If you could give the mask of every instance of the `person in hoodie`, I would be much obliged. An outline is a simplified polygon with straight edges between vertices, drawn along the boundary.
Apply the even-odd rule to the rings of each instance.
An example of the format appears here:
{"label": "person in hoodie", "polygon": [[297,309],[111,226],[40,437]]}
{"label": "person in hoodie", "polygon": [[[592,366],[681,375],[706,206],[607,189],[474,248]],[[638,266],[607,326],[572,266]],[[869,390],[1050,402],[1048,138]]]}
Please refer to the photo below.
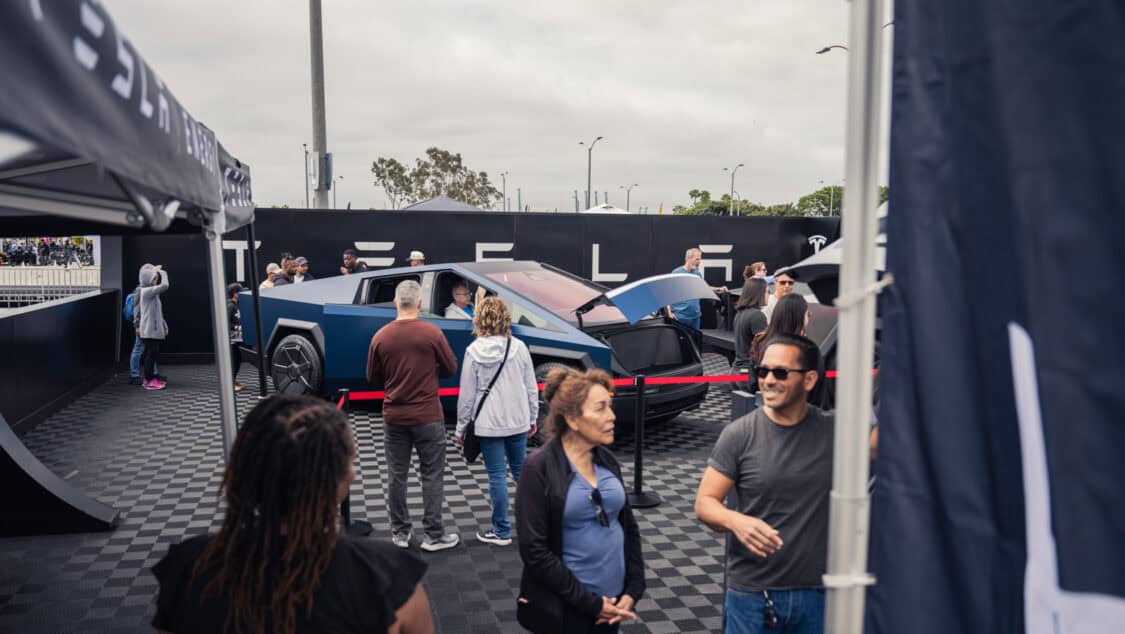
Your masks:
{"label": "person in hoodie", "polygon": [[169,332],[163,314],[161,296],[169,287],[169,280],[167,272],[162,270],[162,265],[156,265],[151,268],[141,270],[138,302],[139,310],[138,333],[144,345],[142,356],[143,378],[143,388],[150,390],[160,390],[166,388],[166,383],[155,376],[155,366],[158,360],[160,347]]}
{"label": "person in hoodie", "polygon": [[[475,340],[467,349],[463,361],[457,410],[456,440],[462,448],[467,426],[480,405],[480,413],[475,422],[475,435],[479,438],[483,460],[489,477],[489,492],[492,510],[490,529],[476,533],[478,541],[499,546],[511,545],[511,525],[508,515],[508,495],[507,472],[510,467],[513,479],[518,483],[529,437],[535,434],[538,411],[538,391],[532,360],[527,346],[511,334],[511,313],[499,297],[485,297],[478,305],[473,321]],[[495,382],[489,393],[487,388],[495,376]],[[506,353],[508,358],[501,368]]]}

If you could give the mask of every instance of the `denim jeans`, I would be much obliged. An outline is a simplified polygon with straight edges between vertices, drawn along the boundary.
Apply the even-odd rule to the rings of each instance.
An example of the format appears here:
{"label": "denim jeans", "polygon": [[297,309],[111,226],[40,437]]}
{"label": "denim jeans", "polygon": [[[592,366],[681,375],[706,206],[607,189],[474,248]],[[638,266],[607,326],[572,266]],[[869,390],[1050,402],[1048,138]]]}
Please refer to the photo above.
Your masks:
{"label": "denim jeans", "polygon": [[388,470],[386,500],[392,534],[407,534],[412,528],[407,502],[407,479],[413,450],[417,449],[423,500],[423,526],[427,536],[437,539],[444,535],[442,516],[446,437],[444,421],[411,426],[384,424],[384,449]]}
{"label": "denim jeans", "polygon": [[509,503],[508,498],[507,471],[510,466],[513,480],[518,483],[520,473],[526,454],[527,436],[524,432],[516,435],[504,437],[479,437],[481,453],[489,477],[489,491],[492,511],[491,520],[492,531],[499,537],[507,538],[511,536],[511,526],[508,516]]}
{"label": "denim jeans", "polygon": [[[135,343],[130,358],[130,378],[139,378],[141,375],[141,359],[144,346],[141,337],[135,337]],[[159,375],[159,369],[158,365],[154,365],[154,372]]]}
{"label": "denim jeans", "polygon": [[824,628],[825,590],[821,589],[809,589],[769,591],[769,597],[774,606],[774,611],[778,618],[778,628],[768,629],[764,628],[765,595],[761,592],[742,592],[728,588],[725,600],[725,618],[724,633],[729,634],[823,634]]}

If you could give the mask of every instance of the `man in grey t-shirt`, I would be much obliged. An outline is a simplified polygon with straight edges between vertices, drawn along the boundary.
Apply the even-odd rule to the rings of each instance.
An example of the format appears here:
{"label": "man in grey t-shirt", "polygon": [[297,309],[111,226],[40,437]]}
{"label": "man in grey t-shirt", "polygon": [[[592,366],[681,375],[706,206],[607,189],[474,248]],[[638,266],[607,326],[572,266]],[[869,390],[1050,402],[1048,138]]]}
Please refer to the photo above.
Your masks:
{"label": "man in grey t-shirt", "polygon": [[[724,630],[729,634],[777,630],[802,634],[823,632],[824,598],[822,576],[826,571],[829,495],[832,485],[833,415],[807,404],[807,396],[818,380],[819,353],[816,344],[804,337],[783,335],[771,339],[755,372],[765,405],[727,426],[716,443],[698,491],[695,506],[698,518],[713,529],[734,535],[727,563],[728,577]],[[737,494],[737,510],[728,509],[722,502],[733,489]]]}

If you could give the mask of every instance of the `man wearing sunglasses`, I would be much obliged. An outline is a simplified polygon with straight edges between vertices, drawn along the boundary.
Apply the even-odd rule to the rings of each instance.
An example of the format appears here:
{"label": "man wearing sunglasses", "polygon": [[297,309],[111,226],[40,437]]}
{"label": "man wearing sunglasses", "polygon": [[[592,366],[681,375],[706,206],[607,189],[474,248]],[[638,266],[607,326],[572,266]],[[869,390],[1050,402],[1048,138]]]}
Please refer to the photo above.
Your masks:
{"label": "man wearing sunglasses", "polygon": [[[832,485],[833,415],[807,403],[808,395],[818,381],[819,352],[815,343],[802,336],[778,335],[771,339],[755,372],[765,405],[726,426],[715,445],[697,493],[695,507],[698,518],[712,529],[735,536],[728,551],[724,631],[730,634],[782,631],[802,634],[823,633],[825,595],[821,576],[826,572],[829,496]],[[732,492],[738,494],[732,509],[724,505],[724,499]]]}
{"label": "man wearing sunglasses", "polygon": [[772,313],[779,299],[784,296],[793,292],[795,285],[795,281],[793,277],[786,273],[781,273],[776,275],[773,281],[774,288],[774,292],[768,296],[767,306],[762,309],[768,320],[772,318]]}

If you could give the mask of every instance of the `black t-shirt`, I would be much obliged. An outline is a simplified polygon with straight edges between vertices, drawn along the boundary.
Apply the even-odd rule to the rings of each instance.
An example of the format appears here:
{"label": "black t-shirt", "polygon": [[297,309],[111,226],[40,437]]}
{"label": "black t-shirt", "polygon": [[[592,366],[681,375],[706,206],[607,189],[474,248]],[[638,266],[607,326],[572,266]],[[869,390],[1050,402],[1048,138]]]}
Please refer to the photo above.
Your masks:
{"label": "black t-shirt", "polygon": [[[417,557],[388,543],[341,536],[314,598],[312,616],[307,618],[304,606],[298,606],[296,632],[300,634],[320,632],[369,634],[386,631],[395,621],[395,611],[409,599],[426,570],[426,564]],[[193,566],[213,536],[201,535],[171,546],[167,555],[152,568],[160,586],[157,601],[157,611],[152,623],[155,628],[176,634],[223,633],[229,606],[228,594],[210,594],[202,601],[202,590],[213,577],[212,571],[193,578]]]}

